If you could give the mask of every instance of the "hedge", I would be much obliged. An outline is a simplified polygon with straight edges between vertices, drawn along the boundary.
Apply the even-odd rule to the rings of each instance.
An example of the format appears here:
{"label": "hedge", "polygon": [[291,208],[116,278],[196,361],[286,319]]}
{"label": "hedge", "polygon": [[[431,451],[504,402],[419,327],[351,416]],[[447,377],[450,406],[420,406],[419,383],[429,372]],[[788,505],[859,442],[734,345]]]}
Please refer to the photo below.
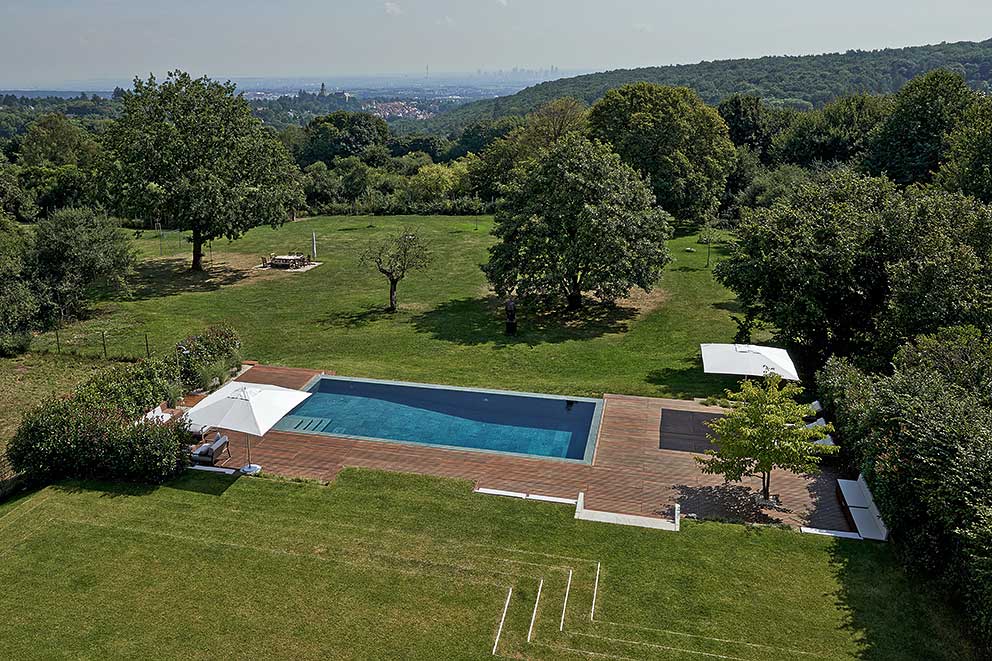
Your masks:
{"label": "hedge", "polygon": [[187,465],[189,446],[194,441],[184,421],[178,420],[165,423],[143,420],[137,423],[120,409],[104,406],[97,408],[87,407],[73,397],[46,401],[27,415],[8,448],[8,455],[15,469],[38,481],[54,481],[67,478],[84,479],[106,479],[136,482],[159,483],[175,475]]}
{"label": "hedge", "polygon": [[821,400],[834,417],[836,432],[852,463],[866,476],[876,502],[902,558],[912,568],[924,574],[941,578],[951,594],[957,596],[971,622],[973,634],[987,651],[992,651],[992,438],[992,341],[973,328],[955,328],[919,338],[901,349],[893,361],[892,374],[865,374],[843,359],[831,359],[817,377]]}
{"label": "hedge", "polygon": [[47,398],[26,415],[6,451],[13,469],[36,481],[50,481],[68,478],[87,479],[104,479],[158,483],[171,477],[188,465],[188,448],[194,440],[185,422],[179,419],[164,423],[142,419],[144,414],[163,402],[172,402],[185,391],[200,387],[204,376],[230,370],[240,363],[240,340],[232,328],[212,327],[200,334],[189,336],[178,344],[176,356],[118,365],[95,375],[77,387],[70,396]]}
{"label": "hedge", "polygon": [[240,338],[234,330],[225,326],[212,326],[202,333],[188,336],[177,344],[176,349],[180,372],[181,383],[188,390],[208,387],[210,383],[205,383],[206,377],[219,369],[228,370],[237,367],[241,360],[240,352],[241,344]]}

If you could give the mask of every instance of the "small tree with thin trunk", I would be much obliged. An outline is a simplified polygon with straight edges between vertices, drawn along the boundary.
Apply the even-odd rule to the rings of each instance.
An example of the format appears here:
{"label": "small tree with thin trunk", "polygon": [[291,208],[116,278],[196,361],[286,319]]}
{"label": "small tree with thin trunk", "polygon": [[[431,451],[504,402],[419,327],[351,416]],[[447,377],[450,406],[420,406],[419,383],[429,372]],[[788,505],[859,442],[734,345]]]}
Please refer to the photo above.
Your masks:
{"label": "small tree with thin trunk", "polygon": [[794,399],[803,389],[794,383],[782,383],[781,375],[769,373],[763,383],[749,380],[744,381],[740,392],[727,391],[727,397],[734,405],[730,413],[706,424],[715,432],[708,437],[719,449],[706,452],[707,458],[697,458],[704,473],[723,475],[727,482],[740,482],[746,477],[760,476],[762,480],[762,498],[767,502],[770,498],[770,482],[772,469],[779,468],[798,473],[808,473],[817,470],[821,456],[835,452],[837,447],[814,444],[834,429],[829,425],[809,428],[805,426],[804,418],[812,413],[810,406],[797,403]]}
{"label": "small tree with thin trunk", "polygon": [[426,269],[432,261],[432,253],[428,242],[415,231],[406,228],[399,233],[380,239],[371,241],[362,252],[361,259],[362,264],[374,266],[389,282],[389,304],[386,311],[395,312],[397,308],[397,300],[396,293],[399,282],[411,271]]}

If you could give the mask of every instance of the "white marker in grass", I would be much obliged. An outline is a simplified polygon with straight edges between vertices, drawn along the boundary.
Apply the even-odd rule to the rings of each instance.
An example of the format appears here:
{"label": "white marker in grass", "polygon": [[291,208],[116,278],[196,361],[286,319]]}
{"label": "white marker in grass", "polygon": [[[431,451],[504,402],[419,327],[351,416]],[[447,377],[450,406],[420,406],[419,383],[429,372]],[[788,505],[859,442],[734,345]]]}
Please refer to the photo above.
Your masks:
{"label": "white marker in grass", "polygon": [[508,592],[497,633],[492,651],[492,655],[495,656],[508,608],[512,592],[512,585],[508,590]]}
{"label": "white marker in grass", "polygon": [[536,616],[543,586],[543,578],[540,578],[539,586],[531,621],[527,637],[527,643],[531,642],[533,629],[535,624]]}
{"label": "white marker in grass", "polygon": [[600,575],[600,564],[601,563],[597,562],[597,568],[594,586],[594,590],[590,615],[591,622],[594,618],[596,602],[598,591],[598,586]]}
{"label": "white marker in grass", "polygon": [[573,570],[569,569],[568,579],[566,589],[560,623],[560,632],[563,632],[564,626],[565,616],[572,578]]}

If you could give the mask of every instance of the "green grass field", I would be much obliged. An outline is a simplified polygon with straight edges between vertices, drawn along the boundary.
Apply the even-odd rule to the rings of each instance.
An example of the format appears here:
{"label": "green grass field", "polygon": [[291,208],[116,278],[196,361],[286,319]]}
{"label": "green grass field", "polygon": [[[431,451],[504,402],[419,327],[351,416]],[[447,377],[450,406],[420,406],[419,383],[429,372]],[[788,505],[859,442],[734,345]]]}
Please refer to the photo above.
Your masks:
{"label": "green grass field", "polygon": [[[475,495],[463,482],[348,469],[330,487],[272,479],[235,479],[192,472],[159,488],[89,484],[56,485],[0,505],[0,659],[103,658],[478,659],[496,656],[535,659],[736,659],[746,661],[806,659],[973,659],[941,597],[901,571],[890,546],[828,539],[776,528],[686,522],[680,534],[575,521],[571,507]],[[174,233],[164,240],[146,231],[136,242],[143,256],[132,299],[101,301],[90,319],[63,328],[58,356],[54,333],[36,338],[33,354],[0,362],[0,443],[15,430],[21,412],[50,392],[63,392],[102,365],[104,335],[110,356],[144,356],[146,335],[152,353],[168,351],[180,337],[216,322],[230,323],[243,335],[245,358],[359,376],[585,395],[616,393],[685,397],[717,395],[734,381],[702,374],[698,343],[732,340],[734,297],[712,279],[704,248],[687,236],[670,242],[675,260],[655,292],[571,318],[520,310],[521,335],[505,338],[499,301],[492,300],[479,267],[490,244],[490,218],[307,218],[277,230],[258,228],[236,242],[214,241],[208,274],[188,273],[188,246]],[[370,237],[405,226],[419,227],[433,241],[438,259],[431,271],[413,274],[400,285],[400,312],[385,314],[386,281],[358,265],[357,254]],[[262,254],[308,250],[311,231],[318,232],[320,268],[301,274],[254,271]]]}
{"label": "green grass field", "polygon": [[680,534],[576,521],[571,507],[473,494],[464,482],[348,469],[330,486],[269,479],[234,478],[191,472],[174,482],[154,489],[93,484],[56,485],[0,506],[0,658],[39,659],[52,657],[190,659],[248,656],[271,659],[381,658],[480,659],[491,656],[508,593],[513,588],[496,652],[500,657],[542,659],[743,659],[747,661],[806,659],[969,659],[970,655],[950,616],[924,588],[909,582],[896,565],[888,545],[833,540],[776,528],[687,522]]}
{"label": "green grass field", "polygon": [[[293,222],[279,229],[257,228],[238,241],[214,241],[212,270],[204,276],[187,272],[189,246],[173,234],[164,242],[148,231],[137,241],[144,257],[133,299],[99,304],[93,319],[68,326],[61,335],[63,348],[92,356],[102,356],[102,332],[106,333],[109,354],[144,355],[146,331],[152,351],[165,351],[184,335],[213,322],[229,322],[242,333],[245,357],[275,364],[333,370],[348,375],[595,396],[608,392],[649,395],[707,396],[719,393],[733,381],[702,374],[698,343],[731,340],[736,329],[729,315],[735,305],[732,294],[715,282],[706,264],[706,249],[689,236],[671,241],[675,262],[667,269],[659,288],[651,295],[640,294],[614,309],[595,307],[574,318],[538,315],[526,308],[519,309],[522,333],[513,339],[503,335],[501,304],[491,298],[478,265],[486,261],[492,219],[448,217],[321,217]],[[399,287],[400,312],[385,314],[386,282],[378,273],[358,265],[360,248],[372,237],[407,226],[421,229],[435,246],[436,262],[429,271],[411,274]],[[258,272],[250,268],[271,252],[309,251],[311,232],[317,231],[320,268],[301,274]],[[50,334],[36,340],[35,349],[55,350],[55,337]]]}

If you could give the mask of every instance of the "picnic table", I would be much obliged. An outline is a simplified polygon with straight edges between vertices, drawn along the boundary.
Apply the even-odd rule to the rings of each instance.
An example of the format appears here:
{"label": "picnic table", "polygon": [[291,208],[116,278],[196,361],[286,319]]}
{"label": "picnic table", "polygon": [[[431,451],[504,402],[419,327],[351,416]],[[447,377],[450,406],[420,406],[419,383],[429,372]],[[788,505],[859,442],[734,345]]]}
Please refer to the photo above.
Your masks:
{"label": "picnic table", "polygon": [[309,260],[307,256],[302,254],[292,254],[288,255],[274,255],[270,257],[269,265],[274,268],[285,268],[294,269],[301,268],[307,264]]}

